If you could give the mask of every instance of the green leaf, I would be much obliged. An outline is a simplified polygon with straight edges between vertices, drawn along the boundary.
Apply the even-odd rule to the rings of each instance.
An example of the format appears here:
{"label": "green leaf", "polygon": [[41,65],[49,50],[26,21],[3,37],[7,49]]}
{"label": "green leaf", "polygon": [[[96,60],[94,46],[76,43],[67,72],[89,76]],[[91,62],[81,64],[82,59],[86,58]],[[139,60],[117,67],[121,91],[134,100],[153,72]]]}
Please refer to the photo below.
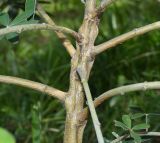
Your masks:
{"label": "green leaf", "polygon": [[27,24],[35,24],[39,23],[39,20],[36,20],[32,19],[28,21],[27,20]]}
{"label": "green leaf", "polygon": [[6,129],[0,128],[0,143],[15,143],[16,142],[15,139],[12,134],[7,131]]}
{"label": "green leaf", "polygon": [[19,24],[19,25],[30,24],[36,24],[40,22],[38,20],[34,20],[32,19],[28,21],[27,20],[20,23]]}
{"label": "green leaf", "polygon": [[5,36],[7,40],[8,40],[13,44],[17,44],[19,41],[19,35],[16,33],[10,33]]}
{"label": "green leaf", "polygon": [[13,39],[14,38],[18,36],[18,34],[16,33],[10,33],[6,35],[7,40]]}
{"label": "green leaf", "polygon": [[124,123],[117,121],[113,121],[115,122],[115,126],[120,127],[125,130],[128,130],[128,128]]}
{"label": "green leaf", "polygon": [[132,131],[130,133],[131,137],[135,140],[136,143],[141,143],[141,136],[140,138],[139,134],[136,133]]}
{"label": "green leaf", "polygon": [[27,19],[35,13],[36,4],[36,0],[26,0],[25,9],[25,11],[20,14],[11,22],[10,26],[13,26],[18,25],[24,23],[28,24],[27,21]]}
{"label": "green leaf", "polygon": [[132,129],[134,130],[138,130],[147,129],[151,126],[145,123],[142,124],[135,125]]}
{"label": "green leaf", "polygon": [[26,19],[32,15],[28,15],[27,13],[23,12],[17,16],[16,17],[10,24],[9,26],[13,26],[18,25],[23,22],[28,20]]}
{"label": "green leaf", "polygon": [[130,119],[135,119],[140,118],[145,116],[145,114],[143,113],[138,113],[134,114],[130,116],[132,118]]}
{"label": "green leaf", "polygon": [[129,115],[123,115],[122,118],[123,123],[129,128],[131,128],[131,120]]}
{"label": "green leaf", "polygon": [[9,25],[10,19],[8,13],[1,13],[0,16],[0,24],[4,26],[8,26]]}
{"label": "green leaf", "polygon": [[26,0],[25,7],[25,13],[29,15],[33,15],[35,13],[36,5],[36,0]]}

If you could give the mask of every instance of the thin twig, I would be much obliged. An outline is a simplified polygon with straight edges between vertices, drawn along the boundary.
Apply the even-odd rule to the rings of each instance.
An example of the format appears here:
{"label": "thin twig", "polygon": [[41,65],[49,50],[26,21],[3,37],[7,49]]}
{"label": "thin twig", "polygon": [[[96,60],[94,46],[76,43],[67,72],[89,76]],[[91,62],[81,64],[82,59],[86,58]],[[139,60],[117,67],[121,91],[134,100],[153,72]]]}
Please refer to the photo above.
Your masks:
{"label": "thin twig", "polygon": [[110,5],[116,1],[118,0],[102,0],[100,6],[103,10],[104,9],[108,6]]}
{"label": "thin twig", "polygon": [[110,40],[99,45],[94,47],[93,54],[95,55],[99,54],[104,51],[110,48],[117,46],[117,45],[122,43],[128,40],[137,36],[142,35],[146,33],[160,28],[160,21],[154,23],[138,28],[137,28],[129,32],[119,36]]}
{"label": "thin twig", "polygon": [[116,1],[118,0],[102,0],[99,7],[97,9],[95,14],[94,15],[94,16],[99,15],[104,12],[107,7]]}
{"label": "thin twig", "polygon": [[142,136],[160,136],[160,132],[149,132],[145,134],[139,134]]}
{"label": "thin twig", "polygon": [[9,76],[0,75],[0,83],[3,83],[16,85],[28,88],[44,93],[56,98],[62,101],[66,100],[65,99],[65,97],[66,93],[64,92],[49,86],[44,84],[28,80],[20,78]]}
{"label": "thin twig", "polygon": [[[147,82],[134,84],[123,86],[116,88],[110,90],[102,94],[94,100],[94,106],[97,107],[107,100],[114,96],[119,95],[124,95],[129,92],[138,91],[143,91],[155,89],[160,89],[160,81],[156,81],[152,82]],[[86,119],[88,115],[88,108],[86,107],[79,115],[81,116],[79,117],[82,121]]]}
{"label": "thin twig", "polygon": [[66,33],[71,35],[77,39],[79,39],[79,34],[76,32],[72,30],[65,27],[57,26],[43,23],[41,24],[29,24],[14,26],[4,28],[0,29],[0,36],[3,36],[10,33],[19,33],[30,30],[50,30],[62,32]]}
{"label": "thin twig", "polygon": [[[144,136],[160,136],[160,132],[148,132],[146,133],[140,133],[139,135],[143,137]],[[119,142],[124,140],[125,139],[129,137],[129,135],[125,135],[121,136],[116,139],[110,142],[113,143],[119,143]]]}
{"label": "thin twig", "polygon": [[[75,52],[75,49],[73,45],[72,44],[62,32],[56,31],[56,33],[59,38],[62,42],[62,43],[70,55],[72,57]],[[43,8],[38,4],[37,8],[39,13],[44,20],[49,24],[54,25],[56,25],[54,22],[43,9]]]}
{"label": "thin twig", "polygon": [[111,143],[118,143],[127,138],[129,135],[124,135],[122,136],[121,136],[110,142]]}
{"label": "thin twig", "polygon": [[88,83],[86,79],[84,79],[82,74],[81,71],[77,70],[78,73],[80,78],[83,85],[84,90],[86,95],[87,100],[87,104],[88,104],[92,119],[96,133],[98,141],[98,143],[104,143],[104,141],[102,133],[100,126],[101,126],[99,121],[98,118],[93,102],[92,96],[90,91]]}

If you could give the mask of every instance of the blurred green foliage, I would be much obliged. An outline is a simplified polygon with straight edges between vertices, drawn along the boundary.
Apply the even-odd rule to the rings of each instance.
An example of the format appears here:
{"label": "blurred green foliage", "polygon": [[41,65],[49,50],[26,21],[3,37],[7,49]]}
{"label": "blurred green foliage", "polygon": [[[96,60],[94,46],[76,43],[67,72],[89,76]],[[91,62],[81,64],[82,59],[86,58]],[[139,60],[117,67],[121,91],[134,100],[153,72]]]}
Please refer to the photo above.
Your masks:
{"label": "blurred green foliage", "polygon": [[[20,42],[14,45],[5,40],[0,41],[0,74],[16,76],[41,82],[58,88],[67,92],[69,85],[70,58],[59,40],[53,32],[40,31],[42,32],[29,31],[20,35]],[[37,134],[41,134],[41,143],[50,143],[52,142],[61,143],[63,138],[65,115],[64,105],[55,100],[45,95],[29,90],[11,85],[7,85],[1,84],[0,89],[0,126],[7,129],[14,134],[17,140],[17,143],[28,143],[32,142],[32,136],[31,132],[36,132]],[[89,82],[93,96],[96,97],[105,91],[118,86],[132,83],[148,81],[156,81],[160,80],[160,32],[157,30],[130,40],[115,47],[98,56],[94,64],[94,67],[91,73]],[[105,41],[136,28],[159,20],[160,8],[160,2],[157,0],[129,0],[118,0],[117,2],[108,8],[103,15],[100,24],[100,31],[96,43],[99,44]],[[158,113],[160,110],[160,91],[149,91],[145,92],[141,92],[129,93],[123,96],[117,96],[105,102],[102,106],[97,109],[102,126],[104,136],[109,139],[113,138],[111,132],[116,130],[113,123],[114,119],[119,120],[123,114],[131,112],[129,107],[134,106],[142,108],[144,113]],[[80,0],[54,0],[49,4],[44,4],[45,9],[57,24],[72,28],[77,31],[82,22],[84,12],[84,6]],[[7,11],[11,9],[16,11],[19,8],[23,8],[23,1],[14,1],[0,0],[0,7],[3,11]],[[96,142],[94,130],[91,121],[89,121],[85,131],[84,142],[88,142],[92,143]],[[150,116],[150,120],[151,130],[160,131],[160,117]],[[40,126],[36,126],[37,122],[34,122],[37,117]],[[38,106],[38,110],[34,113],[35,106]],[[3,6],[2,2],[6,2]],[[75,44],[72,38],[73,45]],[[9,6],[5,7],[6,4]]]}

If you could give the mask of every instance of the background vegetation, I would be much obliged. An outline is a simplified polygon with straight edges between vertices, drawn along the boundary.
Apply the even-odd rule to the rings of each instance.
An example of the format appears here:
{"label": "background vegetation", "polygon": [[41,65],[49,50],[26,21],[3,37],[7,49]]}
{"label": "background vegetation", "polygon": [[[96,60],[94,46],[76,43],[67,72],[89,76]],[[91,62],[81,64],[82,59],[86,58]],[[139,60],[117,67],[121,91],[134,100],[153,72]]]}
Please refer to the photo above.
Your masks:
{"label": "background vegetation", "polygon": [[[5,40],[0,40],[0,74],[17,76],[45,83],[61,89],[67,91],[69,84],[70,58],[54,33],[43,31],[39,32],[31,31],[21,34],[18,44],[14,44]],[[60,143],[62,142],[65,118],[65,112],[62,104],[55,100],[51,100],[51,98],[33,91],[18,87],[9,85],[0,84],[0,126],[5,128],[12,132],[16,138],[18,143],[28,143],[32,142],[32,137],[37,138],[41,133],[41,142],[45,143],[49,143],[53,142]],[[150,81],[160,81],[160,31],[154,31],[124,43],[114,48],[109,50],[97,57],[91,76],[89,81],[92,93],[95,97],[107,90],[122,85],[139,82]],[[97,44],[101,43],[114,37],[133,29],[159,20],[160,8],[160,4],[159,0],[136,0],[132,1],[124,0],[119,0],[106,11],[102,18],[99,35],[97,39]],[[113,122],[116,118],[119,121],[122,115],[130,113],[131,108],[141,110],[145,113],[159,113],[160,109],[160,91],[148,91],[144,93],[140,92],[130,93],[123,96],[115,97],[108,101],[98,108],[98,114],[101,120],[103,133],[106,138],[113,138],[111,132],[117,130],[114,126]],[[83,19],[83,15],[84,7],[80,0],[53,0],[48,4],[43,5],[54,19],[57,24],[69,27],[77,31]],[[4,11],[11,11],[10,13],[14,18],[14,12],[16,13],[18,8],[23,8],[23,1],[2,0],[0,3],[0,9]],[[85,133],[86,131],[84,142],[95,142],[95,135],[94,130],[89,121]],[[149,119],[152,126],[151,130],[160,131],[160,116],[151,116]]]}

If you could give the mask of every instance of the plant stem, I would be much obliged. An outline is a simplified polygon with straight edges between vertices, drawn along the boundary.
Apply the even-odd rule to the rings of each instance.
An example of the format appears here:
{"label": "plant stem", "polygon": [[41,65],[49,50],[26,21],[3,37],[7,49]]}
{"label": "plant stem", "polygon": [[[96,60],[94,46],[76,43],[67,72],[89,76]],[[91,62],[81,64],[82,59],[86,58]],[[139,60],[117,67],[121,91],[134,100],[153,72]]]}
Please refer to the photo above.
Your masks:
{"label": "plant stem", "polygon": [[88,83],[86,79],[84,79],[80,71],[78,69],[77,71],[81,79],[81,81],[83,85],[83,86],[86,96],[89,108],[92,118],[92,119],[96,133],[98,141],[98,143],[104,143],[104,141],[102,133],[100,126],[101,126],[99,121],[98,118],[94,105],[92,97]]}
{"label": "plant stem", "polygon": [[[160,136],[160,132],[150,132],[146,133],[145,134],[143,133],[138,134],[143,137],[144,136]],[[118,142],[125,140],[123,139],[129,138],[129,135],[125,135],[121,136],[116,139],[110,142],[113,143],[120,143]]]}
{"label": "plant stem", "polygon": [[110,48],[117,46],[117,45],[122,43],[128,40],[138,36],[157,29],[160,29],[160,21],[156,21],[158,22],[155,22],[151,24],[149,24],[145,26],[139,27],[141,28],[136,28],[133,30],[127,33],[121,35],[108,41],[94,47],[93,54],[96,55],[101,53]]}
{"label": "plant stem", "polygon": [[121,136],[110,142],[113,143],[118,143],[123,140],[127,138],[129,135],[125,135]]}
{"label": "plant stem", "polygon": [[20,78],[9,76],[0,75],[0,83],[3,83],[16,85],[32,89],[46,94],[56,98],[62,101],[66,100],[65,99],[65,97],[67,93],[64,92],[49,86],[44,84],[28,80]]}
{"label": "plant stem", "polygon": [[[94,100],[94,106],[97,107],[99,106],[104,102],[112,97],[120,95],[121,96],[122,96],[129,92],[142,91],[153,90],[160,89],[160,81],[154,81],[152,82],[137,83],[135,84],[127,85],[115,88],[105,92],[99,96]],[[78,120],[86,120],[86,119],[88,115],[88,111],[87,106],[83,111],[83,112],[79,114],[79,118],[81,118]]]}
{"label": "plant stem", "polygon": [[20,33],[25,31],[34,30],[50,30],[57,31],[69,34],[73,36],[76,40],[79,40],[80,38],[78,33],[68,28],[54,25],[46,24],[47,23],[44,23],[40,24],[27,24],[15,26],[12,26],[5,28],[0,29],[0,36],[3,36],[10,33]]}
{"label": "plant stem", "polygon": [[[74,47],[70,41],[71,40],[67,39],[66,35],[65,35],[61,32],[57,32],[56,30],[55,34],[56,33],[58,37],[62,42],[62,43],[72,58],[73,55],[76,51]],[[55,23],[44,10],[39,4],[38,4],[37,8],[39,13],[44,20],[49,24],[53,25],[57,25]]]}

